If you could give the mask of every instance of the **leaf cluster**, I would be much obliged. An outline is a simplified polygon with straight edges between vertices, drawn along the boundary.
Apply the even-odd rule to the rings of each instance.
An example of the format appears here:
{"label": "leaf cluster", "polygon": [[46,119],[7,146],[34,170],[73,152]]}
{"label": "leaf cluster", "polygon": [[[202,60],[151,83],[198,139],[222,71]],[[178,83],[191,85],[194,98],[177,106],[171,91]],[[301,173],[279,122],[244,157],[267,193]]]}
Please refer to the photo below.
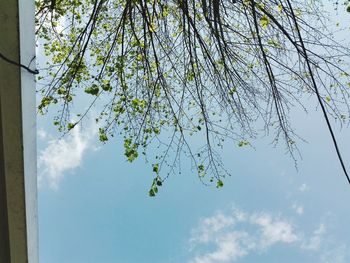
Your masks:
{"label": "leaf cluster", "polygon": [[[39,110],[42,114],[52,104],[61,105],[54,123],[62,130],[69,130],[84,119],[93,106],[102,101],[102,107],[96,121],[100,126],[99,138],[103,143],[116,134],[123,137],[125,154],[128,161],[133,162],[141,153],[147,157],[149,147],[157,161],[157,177],[151,187],[150,195],[156,194],[160,183],[159,171],[167,168],[169,175],[180,162],[182,154],[190,160],[200,179],[205,183],[216,182],[218,188],[223,186],[222,178],[230,174],[222,166],[219,152],[226,140],[230,140],[240,147],[250,145],[250,139],[255,138],[261,129],[266,133],[274,132],[273,144],[282,140],[288,152],[293,156],[298,138],[289,121],[289,109],[296,104],[305,109],[305,96],[315,96],[315,90],[308,65],[312,65],[312,74],[315,78],[328,112],[335,118],[345,121],[349,115],[349,81],[347,58],[350,49],[334,40],[320,1],[308,0],[291,1],[287,0],[215,0],[211,1],[189,0],[36,0],[37,12],[36,17],[38,41],[48,58],[46,76],[39,77],[41,98]],[[78,115],[78,123],[70,124],[72,102],[79,96],[85,96],[90,102],[86,110]],[[189,138],[196,134],[200,142],[194,142]],[[302,47],[301,43],[306,43],[306,52]],[[298,28],[302,35],[296,34]]]}

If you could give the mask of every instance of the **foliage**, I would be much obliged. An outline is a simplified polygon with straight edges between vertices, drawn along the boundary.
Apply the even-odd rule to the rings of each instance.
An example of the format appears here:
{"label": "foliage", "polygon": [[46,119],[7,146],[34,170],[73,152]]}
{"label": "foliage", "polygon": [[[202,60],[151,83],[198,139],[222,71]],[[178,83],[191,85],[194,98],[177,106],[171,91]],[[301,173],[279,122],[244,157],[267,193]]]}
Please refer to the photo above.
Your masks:
{"label": "foliage", "polygon": [[[218,151],[226,140],[232,140],[240,147],[250,145],[250,140],[259,135],[259,124],[265,133],[274,132],[274,144],[283,139],[287,150],[293,156],[298,138],[291,126],[288,114],[290,108],[296,104],[304,108],[303,97],[317,95],[315,88],[320,90],[320,100],[330,115],[344,122],[349,114],[348,100],[350,83],[346,58],[350,52],[348,48],[334,40],[330,23],[322,7],[322,1],[308,0],[260,0],[67,0],[36,0],[36,20],[38,41],[48,58],[48,66],[39,78],[41,99],[39,110],[43,114],[51,104],[60,104],[60,110],[53,123],[62,131],[69,130],[82,121],[97,102],[103,101],[103,108],[95,120],[100,126],[100,140],[105,143],[109,137],[119,134],[124,137],[125,156],[131,163],[142,153],[148,158],[147,150],[157,148],[153,170],[156,174],[149,195],[154,196],[165,178],[180,162],[182,155],[191,158],[193,166],[204,183],[214,182],[218,188],[223,186],[222,178],[228,175],[223,166]],[[71,104],[83,93],[91,99],[87,111],[78,115],[78,122],[71,123]],[[188,139],[196,133],[201,140],[201,146],[197,147]],[[168,170],[164,178],[159,177],[162,169]]]}

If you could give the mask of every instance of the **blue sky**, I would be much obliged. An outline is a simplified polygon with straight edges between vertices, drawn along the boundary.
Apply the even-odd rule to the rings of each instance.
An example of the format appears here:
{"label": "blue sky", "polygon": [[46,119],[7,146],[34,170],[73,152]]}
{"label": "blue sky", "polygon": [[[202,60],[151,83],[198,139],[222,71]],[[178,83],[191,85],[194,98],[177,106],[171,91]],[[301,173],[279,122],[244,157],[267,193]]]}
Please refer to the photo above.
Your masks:
{"label": "blue sky", "polygon": [[[291,113],[292,122],[298,134],[308,142],[298,144],[302,154],[296,170],[293,160],[286,154],[282,146],[275,148],[270,144],[272,137],[260,138],[253,142],[254,148],[248,147],[242,148],[227,143],[222,153],[223,161],[232,176],[225,179],[223,189],[202,185],[188,164],[183,165],[181,174],[169,177],[155,199],[147,195],[153,177],[150,166],[141,158],[130,165],[123,154],[122,138],[115,138],[104,145],[97,141],[96,125],[87,121],[83,129],[78,127],[69,135],[59,139],[59,134],[54,130],[50,116],[38,117],[38,146],[40,263],[229,263],[235,262],[336,263],[350,262],[350,213],[348,202],[350,198],[350,188],[342,172],[320,110],[316,108],[314,100],[308,100],[309,115],[294,109]],[[339,124],[333,123],[345,161],[350,170],[350,127],[339,128]]]}
{"label": "blue sky", "polygon": [[[300,145],[303,159],[298,161],[298,172],[294,166],[294,162],[284,151],[283,147],[273,148],[269,143],[272,138],[262,138],[253,143],[255,148],[240,148],[234,145],[227,145],[222,154],[225,164],[233,176],[226,178],[223,189],[203,186],[189,167],[183,167],[181,175],[170,176],[156,198],[150,198],[147,194],[152,178],[150,166],[141,159],[132,164],[128,163],[123,155],[121,139],[102,145],[97,141],[94,124],[82,130],[76,129],[71,135],[59,140],[49,124],[49,119],[40,118],[38,127],[39,194],[40,256],[41,262],[56,263],[107,263],[118,262],[133,263],[172,262],[176,263],[253,262],[315,262],[327,262],[332,263],[349,262],[350,230],[347,223],[350,216],[347,200],[350,200],[350,189],[342,173],[320,111],[316,111],[306,114],[295,111],[292,115],[295,128],[309,142]],[[337,133],[345,160],[349,163],[350,132],[347,127]]]}

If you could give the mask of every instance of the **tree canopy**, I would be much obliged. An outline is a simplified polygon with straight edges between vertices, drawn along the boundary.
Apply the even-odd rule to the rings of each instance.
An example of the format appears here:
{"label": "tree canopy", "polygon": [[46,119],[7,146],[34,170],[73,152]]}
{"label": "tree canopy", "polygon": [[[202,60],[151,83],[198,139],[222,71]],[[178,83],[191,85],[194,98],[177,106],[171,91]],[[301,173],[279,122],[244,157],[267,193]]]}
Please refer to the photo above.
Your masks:
{"label": "tree canopy", "polygon": [[[331,131],[328,117],[335,118],[343,123],[347,122],[350,112],[348,101],[350,88],[348,43],[341,43],[333,36],[341,25],[335,25],[329,18],[322,1],[312,0],[208,0],[36,0],[36,19],[38,43],[47,57],[47,64],[38,78],[38,91],[42,98],[37,110],[44,114],[53,103],[60,108],[53,122],[61,132],[67,132],[80,124],[95,105],[102,102],[103,107],[97,107],[96,121],[99,126],[99,138],[104,143],[116,135],[124,139],[124,154],[130,163],[141,154],[152,159],[151,164],[155,175],[149,194],[154,196],[165,179],[181,162],[181,157],[190,158],[201,182],[223,186],[223,177],[230,175],[221,162],[220,149],[226,140],[231,140],[241,147],[249,145],[254,138],[261,133],[274,133],[274,143],[282,142],[293,158],[299,138],[290,121],[289,110],[293,107],[307,108],[305,97],[315,96]],[[80,113],[72,113],[72,105],[79,96],[89,100],[89,106]],[[191,135],[200,134],[201,141],[191,141]],[[343,7],[350,11],[348,0]]]}

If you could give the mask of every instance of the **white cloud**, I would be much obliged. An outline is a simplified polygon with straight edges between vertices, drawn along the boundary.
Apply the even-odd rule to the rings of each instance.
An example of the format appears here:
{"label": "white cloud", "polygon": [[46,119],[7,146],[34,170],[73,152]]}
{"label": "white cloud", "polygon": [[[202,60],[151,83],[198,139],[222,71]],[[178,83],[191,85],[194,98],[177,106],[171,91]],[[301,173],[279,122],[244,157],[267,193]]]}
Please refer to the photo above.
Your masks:
{"label": "white cloud", "polygon": [[309,186],[304,183],[305,184],[303,184],[299,187],[299,191],[301,192],[305,192],[309,190]]}
{"label": "white cloud", "polygon": [[38,164],[39,184],[41,185],[43,181],[47,182],[52,189],[57,189],[61,181],[66,174],[81,166],[85,154],[90,150],[94,150],[95,148],[93,141],[97,133],[97,129],[96,125],[92,124],[84,129],[77,125],[65,138],[55,139],[50,138],[44,130],[39,130],[38,134],[39,138],[48,140],[46,148],[41,151],[38,157]]}
{"label": "white cloud", "polygon": [[301,205],[294,204],[293,203],[292,208],[295,212],[296,213],[299,215],[302,215],[304,212],[304,207]]}
{"label": "white cloud", "polygon": [[270,215],[266,213],[258,213],[250,214],[237,210],[228,215],[218,212],[215,216],[207,218],[201,220],[199,226],[193,231],[193,235],[190,241],[192,249],[201,245],[208,246],[214,246],[213,251],[201,253],[193,258],[190,262],[195,263],[235,262],[239,259],[247,255],[252,252],[259,252],[269,248],[275,244],[280,243],[288,244],[297,242],[299,238],[292,225],[285,220],[276,217],[274,218]]}
{"label": "white cloud", "polygon": [[[332,250],[335,246],[327,242],[329,235],[326,230],[327,228],[324,223],[319,224],[311,234],[306,234],[296,225],[285,218],[267,213],[247,213],[236,209],[232,212],[228,213],[218,212],[213,216],[200,220],[199,224],[192,232],[192,236],[189,241],[190,245],[190,252],[194,255],[188,263],[231,263],[239,261],[244,257],[256,253],[260,254],[272,249],[276,245],[284,245],[285,248],[296,249],[301,253],[308,253],[319,259],[318,262],[327,263],[345,263],[343,250]],[[335,261],[328,261],[332,258],[329,254],[333,254]]]}
{"label": "white cloud", "polygon": [[255,246],[254,240],[252,240],[250,236],[247,232],[241,231],[234,231],[223,235],[219,237],[215,240],[217,247],[215,251],[207,253],[203,255],[195,257],[191,262],[196,263],[202,263],[223,262],[228,262],[235,261],[240,258],[248,254],[249,250],[253,249]]}
{"label": "white cloud", "polygon": [[45,140],[47,138],[47,134],[45,130],[43,128],[39,128],[37,131],[37,135],[40,140]]}
{"label": "white cloud", "polygon": [[326,232],[326,228],[324,224],[320,224],[319,226],[314,232],[310,239],[306,241],[305,240],[301,246],[301,248],[307,250],[311,250],[315,251],[319,250],[322,242],[322,239],[324,235]]}
{"label": "white cloud", "polygon": [[292,243],[298,240],[298,237],[294,230],[292,225],[286,221],[278,219],[279,218],[273,219],[271,215],[265,213],[261,214],[253,214],[250,219],[251,223],[258,225],[262,234],[260,238],[260,242],[262,247],[267,248],[276,243]]}
{"label": "white cloud", "polygon": [[220,212],[215,215],[216,216],[206,218],[202,220],[200,227],[198,229],[194,230],[195,233],[190,241],[194,244],[195,243],[204,243],[209,242],[211,238],[214,234],[222,229],[225,229],[235,224],[236,218],[232,217],[228,217]]}
{"label": "white cloud", "polygon": [[346,259],[348,259],[350,253],[349,252],[346,245],[340,245],[335,248],[324,251],[325,252],[321,255],[321,259],[320,262],[323,263],[341,263],[350,262]]}

